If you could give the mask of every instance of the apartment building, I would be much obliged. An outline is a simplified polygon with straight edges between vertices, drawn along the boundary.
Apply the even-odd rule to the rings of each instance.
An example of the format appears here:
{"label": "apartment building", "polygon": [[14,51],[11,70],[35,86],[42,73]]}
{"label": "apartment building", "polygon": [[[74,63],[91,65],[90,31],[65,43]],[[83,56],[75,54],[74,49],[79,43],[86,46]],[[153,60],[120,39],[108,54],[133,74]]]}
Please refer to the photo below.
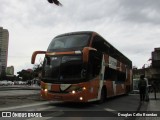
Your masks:
{"label": "apartment building", "polygon": [[8,53],[8,49],[9,37],[9,33],[7,29],[3,29],[3,27],[0,27],[0,76],[1,74],[1,73],[6,71],[7,63]]}

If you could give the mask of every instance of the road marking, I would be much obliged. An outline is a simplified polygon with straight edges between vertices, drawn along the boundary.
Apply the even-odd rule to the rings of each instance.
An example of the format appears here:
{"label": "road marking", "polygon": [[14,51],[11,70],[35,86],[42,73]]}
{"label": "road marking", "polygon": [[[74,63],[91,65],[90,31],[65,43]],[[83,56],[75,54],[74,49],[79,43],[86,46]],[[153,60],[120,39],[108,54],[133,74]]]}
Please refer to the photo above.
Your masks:
{"label": "road marking", "polygon": [[38,111],[41,111],[49,109],[52,109],[56,107],[54,106],[51,106],[43,108],[38,108],[37,112]]}
{"label": "road marking", "polygon": [[28,120],[47,120],[53,118],[51,117],[42,117],[40,118],[35,118],[25,119]]}
{"label": "road marking", "polygon": [[27,107],[37,106],[42,105],[49,104],[51,102],[47,101],[45,102],[37,103],[24,105],[20,106],[17,106],[5,108],[0,108],[0,111],[8,111],[9,110],[22,108]]}
{"label": "road marking", "polygon": [[26,110],[27,111],[43,111],[48,109],[52,109],[56,107],[54,106],[49,106],[47,107],[37,108]]}
{"label": "road marking", "polygon": [[112,112],[110,113],[118,114],[118,111],[108,108],[105,108],[105,111]]}

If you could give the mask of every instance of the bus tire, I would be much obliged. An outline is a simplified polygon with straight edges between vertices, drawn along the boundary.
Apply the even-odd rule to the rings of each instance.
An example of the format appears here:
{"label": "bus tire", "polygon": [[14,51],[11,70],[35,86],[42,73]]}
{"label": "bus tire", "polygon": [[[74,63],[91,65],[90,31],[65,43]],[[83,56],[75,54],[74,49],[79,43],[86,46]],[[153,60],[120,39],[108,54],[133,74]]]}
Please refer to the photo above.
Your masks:
{"label": "bus tire", "polygon": [[100,104],[104,103],[106,100],[106,89],[103,87],[101,91],[100,101],[99,99],[98,103]]}

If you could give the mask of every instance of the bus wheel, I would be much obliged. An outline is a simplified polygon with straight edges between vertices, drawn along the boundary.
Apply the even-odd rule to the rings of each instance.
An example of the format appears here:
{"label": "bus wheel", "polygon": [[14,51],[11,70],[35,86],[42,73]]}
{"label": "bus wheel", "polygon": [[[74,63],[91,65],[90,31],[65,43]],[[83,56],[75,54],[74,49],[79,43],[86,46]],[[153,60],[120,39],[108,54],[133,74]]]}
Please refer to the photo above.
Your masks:
{"label": "bus wheel", "polygon": [[106,90],[104,88],[101,90],[101,94],[100,99],[98,102],[100,104],[104,103],[106,100]]}

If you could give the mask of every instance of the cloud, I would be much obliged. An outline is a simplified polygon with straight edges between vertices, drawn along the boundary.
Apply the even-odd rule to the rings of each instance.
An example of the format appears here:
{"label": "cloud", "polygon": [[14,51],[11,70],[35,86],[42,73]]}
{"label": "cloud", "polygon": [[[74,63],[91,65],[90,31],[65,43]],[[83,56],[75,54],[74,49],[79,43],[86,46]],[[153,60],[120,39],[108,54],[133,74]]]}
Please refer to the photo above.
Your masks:
{"label": "cloud", "polygon": [[121,13],[123,20],[130,22],[141,23],[145,23],[157,25],[158,24],[159,26],[160,22],[160,15],[159,13],[160,9],[159,5],[160,7],[160,1],[158,0],[153,0],[155,1],[151,0],[121,0],[120,4],[121,8]]}
{"label": "cloud", "polygon": [[29,64],[32,53],[36,50],[46,50],[49,44],[53,38],[57,35],[68,32],[79,31],[96,31],[101,35],[109,42],[125,55],[132,60],[134,65],[138,66],[142,66],[147,60],[151,56],[151,52],[153,51],[154,47],[160,47],[159,37],[160,39],[160,31],[159,27],[160,17],[159,13],[160,9],[160,1],[158,0],[150,1],[152,0],[102,0],[98,1],[88,0],[60,0],[64,7],[59,7],[55,5],[47,3],[47,0],[22,0],[1,0],[0,5],[0,26],[4,27],[4,28],[9,30],[10,37],[9,44],[9,50],[8,65],[13,65],[17,68],[28,67],[23,64]]}

